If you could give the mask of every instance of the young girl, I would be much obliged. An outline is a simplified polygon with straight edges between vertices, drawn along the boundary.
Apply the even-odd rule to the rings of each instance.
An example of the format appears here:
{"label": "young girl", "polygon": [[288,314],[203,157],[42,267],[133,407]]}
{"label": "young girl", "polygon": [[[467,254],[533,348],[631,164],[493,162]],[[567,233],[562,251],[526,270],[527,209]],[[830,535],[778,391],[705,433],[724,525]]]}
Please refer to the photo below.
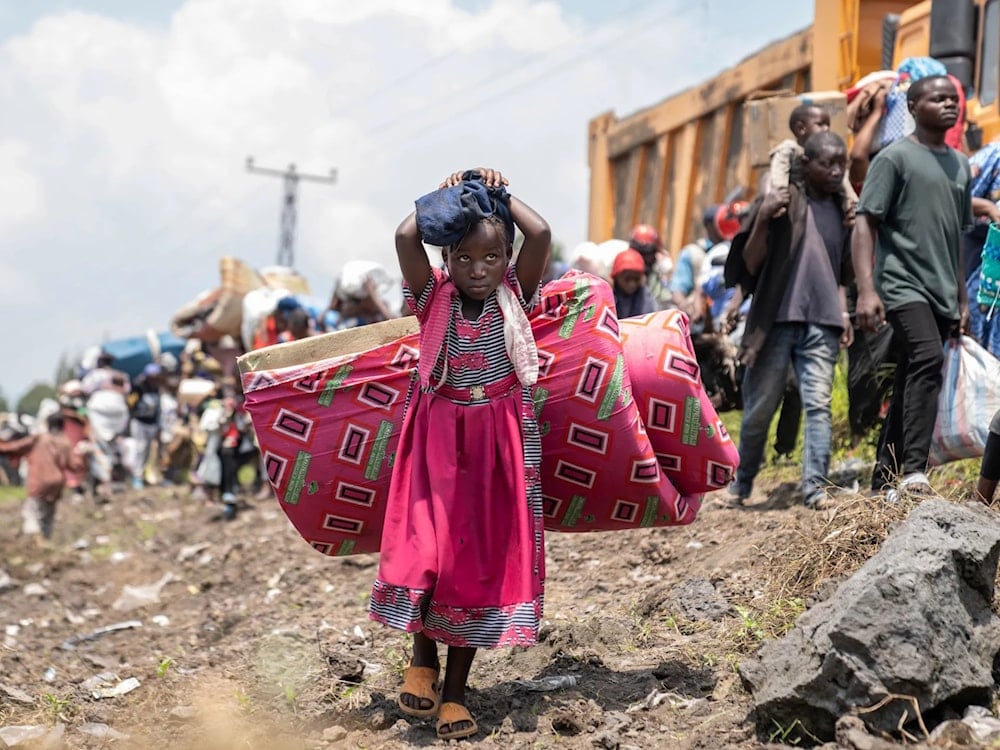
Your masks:
{"label": "young girl", "polygon": [[976,489],[976,498],[988,505],[992,505],[993,499],[1000,476],[1000,410],[992,418],[982,461],[980,475]]}
{"label": "young girl", "polygon": [[[476,649],[535,644],[541,615],[544,572],[543,528],[539,476],[541,449],[531,392],[538,373],[537,351],[526,313],[536,299],[551,242],[548,224],[524,203],[506,193],[507,180],[492,168],[451,174],[437,191],[417,200],[417,208],[396,230],[396,247],[408,302],[420,320],[420,388],[413,393],[397,449],[384,525],[379,570],[371,598],[371,619],[414,634],[413,653],[398,700],[402,712],[419,717],[438,715],[437,735],[445,740],[473,736],[479,729],[465,705],[466,684]],[[421,241],[442,246],[446,272],[431,267]],[[511,262],[514,224],[525,236],[516,263]],[[446,669],[439,696],[439,642],[448,647]]]}

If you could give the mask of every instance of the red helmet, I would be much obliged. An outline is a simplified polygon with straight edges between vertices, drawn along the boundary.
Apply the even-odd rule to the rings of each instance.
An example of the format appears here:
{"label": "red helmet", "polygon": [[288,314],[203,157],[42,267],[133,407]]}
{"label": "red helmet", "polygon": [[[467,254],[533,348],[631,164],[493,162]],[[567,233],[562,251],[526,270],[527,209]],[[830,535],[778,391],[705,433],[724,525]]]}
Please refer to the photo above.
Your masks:
{"label": "red helmet", "polygon": [[723,239],[728,241],[733,239],[739,231],[742,218],[746,211],[748,206],[747,202],[743,201],[735,201],[730,203],[720,205],[717,210],[715,217],[715,226],[719,234]]}
{"label": "red helmet", "polygon": [[631,247],[652,246],[660,247],[660,238],[656,229],[649,225],[645,224],[639,224],[634,227],[630,236],[630,243]]}

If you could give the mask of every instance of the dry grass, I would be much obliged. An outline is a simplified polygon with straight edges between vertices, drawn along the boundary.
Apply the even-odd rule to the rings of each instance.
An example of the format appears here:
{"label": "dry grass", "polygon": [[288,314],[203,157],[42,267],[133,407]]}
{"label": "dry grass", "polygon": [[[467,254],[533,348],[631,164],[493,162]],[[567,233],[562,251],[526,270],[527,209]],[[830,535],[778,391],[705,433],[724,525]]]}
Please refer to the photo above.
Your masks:
{"label": "dry grass", "polygon": [[783,544],[757,550],[768,562],[762,587],[764,600],[807,599],[815,594],[825,582],[842,580],[850,576],[878,551],[891,530],[908,516],[919,502],[904,496],[895,503],[887,503],[878,498],[870,498],[860,495],[849,495],[819,524],[786,529],[792,538],[787,538]]}

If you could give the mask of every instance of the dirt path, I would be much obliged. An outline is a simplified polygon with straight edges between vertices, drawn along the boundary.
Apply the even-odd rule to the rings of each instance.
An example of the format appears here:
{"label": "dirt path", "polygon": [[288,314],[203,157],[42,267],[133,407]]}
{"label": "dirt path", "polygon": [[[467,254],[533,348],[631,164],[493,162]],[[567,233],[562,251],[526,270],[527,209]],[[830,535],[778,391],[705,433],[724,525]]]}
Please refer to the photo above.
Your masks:
{"label": "dirt path", "polygon": [[[155,490],[118,495],[110,505],[65,501],[59,510],[54,550],[41,551],[17,538],[18,503],[0,504],[2,570],[14,580],[4,587],[0,571],[0,624],[7,630],[0,654],[0,726],[63,724],[66,748],[403,748],[438,744],[430,721],[404,719],[394,704],[399,675],[407,660],[407,637],[369,622],[365,607],[376,564],[375,556],[327,558],[310,549],[296,534],[273,501],[246,508],[233,523],[214,520],[219,510],[190,500],[186,491]],[[766,561],[759,551],[796,543],[798,532],[824,522],[822,515],[780,500],[780,492],[745,509],[708,510],[690,527],[592,535],[549,534],[545,624],[542,642],[534,648],[480,653],[473,668],[470,706],[482,729],[472,744],[518,748],[760,748],[750,703],[734,668],[766,631],[749,612],[775,606],[760,600],[758,580]],[[130,610],[126,588],[162,584],[157,600]],[[567,675],[571,687],[543,693],[524,681]],[[109,688],[136,677],[140,687],[119,697],[94,698],[94,689]],[[99,628],[131,621],[142,624],[69,644]],[[108,731],[126,733],[130,739],[110,740]]]}

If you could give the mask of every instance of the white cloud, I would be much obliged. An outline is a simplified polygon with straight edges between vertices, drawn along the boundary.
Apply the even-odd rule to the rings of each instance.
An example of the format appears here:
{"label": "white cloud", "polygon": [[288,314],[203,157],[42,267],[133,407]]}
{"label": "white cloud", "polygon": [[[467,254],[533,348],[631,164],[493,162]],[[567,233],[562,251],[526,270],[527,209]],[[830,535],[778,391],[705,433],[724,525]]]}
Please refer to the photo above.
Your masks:
{"label": "white cloud", "polygon": [[0,140],[0,231],[9,231],[16,224],[34,219],[41,215],[43,208],[43,187],[40,179],[30,168],[30,149],[26,144],[12,140]]}
{"label": "white cloud", "polygon": [[[734,61],[774,36],[792,31],[776,10],[771,34],[736,42],[702,28],[692,5],[678,1],[635,5],[601,28],[584,28],[554,0],[503,0],[471,12],[453,0],[185,0],[163,28],[143,27],[81,11],[52,14],[0,46],[0,106],[5,118],[0,154],[0,316],[16,316],[0,381],[9,396],[52,373],[60,352],[76,350],[107,337],[131,336],[152,326],[164,328],[177,307],[216,281],[218,256],[233,253],[258,266],[275,261],[282,182],[246,174],[245,157],[282,169],[290,162],[308,172],[340,171],[337,185],[300,184],[297,264],[320,297],[328,294],[340,262],[369,257],[394,266],[392,231],[417,198],[454,170],[477,165],[497,166],[509,175],[514,190],[550,219],[556,238],[571,247],[585,237],[587,199],[586,130],[589,118],[611,107],[622,113],[646,106]],[[723,16],[737,28],[736,0]],[[733,57],[720,62],[720,49]]]}

